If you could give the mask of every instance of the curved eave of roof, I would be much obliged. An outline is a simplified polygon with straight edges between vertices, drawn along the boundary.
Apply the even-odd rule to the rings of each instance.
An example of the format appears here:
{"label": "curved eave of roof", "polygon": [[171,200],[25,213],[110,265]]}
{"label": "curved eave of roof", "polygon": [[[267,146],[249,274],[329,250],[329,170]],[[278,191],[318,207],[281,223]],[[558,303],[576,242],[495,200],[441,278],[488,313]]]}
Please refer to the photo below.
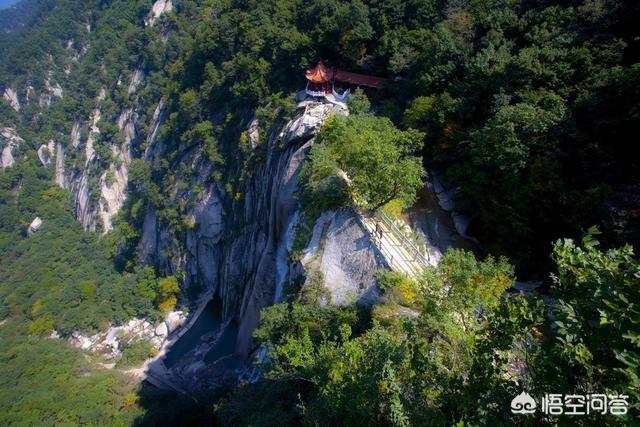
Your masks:
{"label": "curved eave of roof", "polygon": [[314,68],[308,69],[305,73],[305,77],[309,80],[316,83],[324,83],[332,80],[333,76],[333,72],[325,67],[321,60]]}

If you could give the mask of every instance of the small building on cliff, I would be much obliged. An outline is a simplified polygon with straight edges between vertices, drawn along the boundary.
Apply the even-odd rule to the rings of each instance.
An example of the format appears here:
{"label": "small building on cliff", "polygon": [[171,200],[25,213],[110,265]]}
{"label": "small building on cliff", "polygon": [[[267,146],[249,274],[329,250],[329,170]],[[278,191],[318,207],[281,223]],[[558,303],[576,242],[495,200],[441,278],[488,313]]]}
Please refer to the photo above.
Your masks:
{"label": "small building on cliff", "polygon": [[352,90],[357,87],[370,88],[376,89],[385,83],[387,79],[380,77],[327,68],[321,59],[316,66],[306,70],[305,75],[307,82],[305,92],[308,96],[321,97],[331,100],[344,101]]}

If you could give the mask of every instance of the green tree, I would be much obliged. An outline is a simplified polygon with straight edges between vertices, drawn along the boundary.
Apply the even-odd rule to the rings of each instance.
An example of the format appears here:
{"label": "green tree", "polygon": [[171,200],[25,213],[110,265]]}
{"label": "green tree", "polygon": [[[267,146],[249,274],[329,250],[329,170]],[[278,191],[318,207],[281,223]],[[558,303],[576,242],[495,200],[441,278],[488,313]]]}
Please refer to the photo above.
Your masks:
{"label": "green tree", "polygon": [[559,300],[553,311],[554,321],[558,328],[556,333],[557,339],[554,343],[554,350],[563,362],[563,367],[576,378],[580,378],[582,383],[573,383],[568,375],[566,379],[570,381],[572,386],[586,389],[627,390],[635,397],[634,407],[638,405],[640,394],[640,383],[638,375],[640,363],[640,263],[634,256],[633,249],[629,246],[601,251],[596,247],[600,244],[595,237],[596,229],[591,229],[580,247],[570,240],[557,241],[554,247],[553,256],[558,268],[557,274],[553,275],[552,295]]}
{"label": "green tree", "polygon": [[349,95],[348,99],[348,103],[349,113],[355,115],[369,113],[371,108],[370,101],[364,93],[362,89],[357,88],[353,93]]}
{"label": "green tree", "polygon": [[181,121],[186,124],[194,122],[200,115],[200,107],[198,98],[196,92],[193,90],[189,90],[179,95],[179,110]]}
{"label": "green tree", "polygon": [[[387,119],[366,114],[354,116],[332,116],[327,120],[319,137],[319,143],[326,146],[326,152],[321,148],[315,149],[312,155],[310,177],[326,177],[333,163],[346,174],[346,179],[356,203],[373,211],[394,199],[398,199],[406,206],[410,206],[415,199],[417,189],[421,186],[424,173],[420,158],[414,154],[422,145],[422,134],[415,131],[400,131]],[[319,152],[319,163],[314,162],[314,155]],[[318,181],[309,181],[312,185],[318,185]]]}
{"label": "green tree", "polygon": [[156,298],[156,302],[159,310],[165,313],[171,311],[177,303],[177,296],[180,291],[179,283],[177,277],[174,275],[163,278],[158,281],[158,290]]}

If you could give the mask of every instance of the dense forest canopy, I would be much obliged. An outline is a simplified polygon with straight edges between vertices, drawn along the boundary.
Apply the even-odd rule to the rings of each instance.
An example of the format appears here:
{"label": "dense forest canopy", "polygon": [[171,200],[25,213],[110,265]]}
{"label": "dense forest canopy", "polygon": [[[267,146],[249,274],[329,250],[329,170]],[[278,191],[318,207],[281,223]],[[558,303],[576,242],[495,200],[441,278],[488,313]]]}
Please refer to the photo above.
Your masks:
{"label": "dense forest canopy", "polygon": [[[619,1],[557,2],[484,1],[438,1],[350,3],[246,2],[182,2],[176,4],[175,27],[166,46],[144,43],[150,34],[135,27],[148,11],[146,2],[128,2],[126,7],[97,6],[71,2],[46,13],[51,6],[45,1],[32,18],[42,35],[21,32],[2,39],[13,40],[0,74],[18,87],[42,85],[47,67],[40,57],[50,55],[54,61],[64,62],[66,39],[82,46],[85,26],[100,7],[110,10],[95,23],[98,32],[88,58],[83,58],[73,80],[90,86],[70,91],[59,114],[43,119],[42,132],[68,132],[63,123],[98,93],[101,85],[111,86],[123,70],[141,63],[152,72],[170,63],[168,80],[163,83],[176,110],[181,99],[181,110],[165,124],[165,134],[198,141],[195,129],[211,124],[220,144],[227,145],[238,133],[227,119],[229,111],[240,121],[246,109],[268,104],[272,93],[296,91],[303,83],[301,70],[322,57],[332,65],[392,77],[387,89],[373,94],[376,110],[399,124],[425,132],[424,164],[449,186],[459,188],[458,206],[472,217],[472,231],[492,253],[507,255],[524,273],[536,275],[548,268],[549,242],[566,235],[577,236],[596,223],[613,243],[634,242],[638,235],[636,185],[639,169],[628,140],[637,131],[638,43],[633,17],[638,17],[638,5]],[[50,43],[42,43],[54,32],[47,25],[64,27]],[[195,104],[186,112],[187,94]]]}
{"label": "dense forest canopy", "polygon": [[[640,131],[640,3],[630,0],[396,0],[304,1],[176,0],[157,25],[145,25],[153,0],[25,0],[0,13],[0,95],[11,88],[22,104],[18,112],[7,99],[0,99],[0,128],[12,128],[22,139],[13,167],[0,171],[0,301],[0,420],[6,424],[121,424],[214,423],[246,425],[496,425],[522,422],[509,411],[509,401],[524,388],[539,395],[547,392],[628,394],[633,416],[637,416],[640,393],[640,265],[634,251],[640,242],[640,165],[633,146]],[[305,210],[352,203],[355,192],[366,199],[365,208],[377,208],[392,199],[407,208],[425,176],[455,190],[455,208],[472,219],[468,232],[483,244],[477,254],[455,249],[446,253],[441,263],[416,279],[380,271],[381,303],[371,311],[321,304],[321,276],[315,293],[291,293],[286,301],[265,310],[255,336],[269,353],[262,367],[263,380],[192,400],[134,385],[119,372],[95,369],[94,361],[48,337],[54,330],[65,337],[75,331],[96,332],[134,317],[157,318],[177,304],[187,304],[199,288],[182,289],[182,276],[162,263],[147,266],[140,252],[144,213],[151,208],[178,243],[195,224],[184,213],[193,200],[183,196],[194,184],[191,165],[180,163],[180,154],[192,150],[209,166],[206,181],[221,185],[225,207],[243,202],[242,185],[267,155],[266,137],[295,114],[294,94],[304,87],[303,70],[322,58],[328,65],[388,78],[386,85],[351,104],[352,116],[330,118],[303,170]],[[67,157],[66,170],[88,174],[91,201],[100,202],[100,175],[116,162],[110,145],[122,138],[118,124],[121,111],[135,107],[141,123],[149,123],[161,98],[167,110],[157,135],[164,149],[162,157],[146,158],[150,129],[140,124],[128,171],[127,198],[109,233],[87,232],[74,218],[76,202],[68,190],[56,187],[52,170],[41,165],[35,150],[52,139],[71,151],[74,122],[89,122],[97,108],[103,120],[95,141],[95,159]],[[508,292],[516,277],[544,280],[543,293],[519,294]],[[32,95],[43,93],[58,82],[65,96],[42,104]],[[139,95],[130,94],[131,74],[139,68],[147,77]],[[251,148],[245,130],[254,117],[259,119],[261,136]],[[353,187],[328,179],[340,168],[352,179]],[[630,424],[634,418],[601,417],[604,425]],[[44,220],[40,231],[30,236],[27,228],[36,215]],[[80,131],[83,141],[93,130],[84,124]],[[563,421],[590,424],[589,419]]]}
{"label": "dense forest canopy", "polygon": [[[459,206],[473,218],[473,233],[494,253],[508,255],[524,273],[534,274],[548,268],[549,242],[564,235],[580,236],[590,225],[599,224],[609,240],[618,243],[638,239],[637,194],[638,165],[628,140],[637,132],[638,40],[632,17],[638,17],[638,6],[628,2],[605,1],[545,2],[498,1],[429,1],[399,2],[388,1],[371,3],[295,2],[246,2],[205,5],[208,12],[193,31],[193,47],[175,63],[183,90],[197,89],[202,107],[221,117],[220,100],[237,105],[258,105],[267,101],[269,93],[294,90],[303,84],[301,70],[322,57],[332,65],[391,77],[387,89],[373,94],[376,110],[402,125],[426,132],[425,164],[451,186],[459,189]],[[192,12],[188,3],[182,4],[186,11]]]}

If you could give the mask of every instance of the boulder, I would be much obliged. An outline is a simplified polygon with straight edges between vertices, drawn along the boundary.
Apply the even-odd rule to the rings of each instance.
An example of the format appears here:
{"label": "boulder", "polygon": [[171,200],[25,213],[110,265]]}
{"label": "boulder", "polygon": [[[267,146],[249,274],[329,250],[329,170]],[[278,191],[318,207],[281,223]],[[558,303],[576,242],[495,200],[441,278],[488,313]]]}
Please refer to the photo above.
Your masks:
{"label": "boulder", "polygon": [[254,149],[258,146],[260,134],[259,133],[259,122],[258,118],[254,118],[249,125],[248,132],[248,137],[251,148]]}
{"label": "boulder", "polygon": [[36,217],[31,223],[28,228],[28,235],[31,235],[39,230],[42,225],[42,220],[38,217]]}
{"label": "boulder", "polygon": [[70,344],[78,348],[80,348],[84,350],[88,350],[92,345],[93,343],[90,338],[84,336],[77,332],[74,332],[69,339]]}
{"label": "boulder", "polygon": [[179,327],[183,324],[186,319],[186,317],[182,311],[176,311],[174,312],[170,312],[167,316],[165,320],[166,325],[168,329],[168,333],[172,333]]}
{"label": "boulder", "polygon": [[45,87],[48,92],[53,96],[59,98],[63,98],[63,91],[61,86],[57,83],[51,84],[51,82],[48,77],[45,80]]}
{"label": "boulder", "polygon": [[451,211],[454,209],[454,205],[453,198],[454,196],[453,192],[447,191],[442,184],[438,178],[433,174],[430,183],[429,183],[433,190],[436,195],[438,202],[441,208],[446,211]]}
{"label": "boulder", "polygon": [[154,332],[156,336],[158,336],[163,337],[168,335],[168,328],[165,322],[161,322],[155,329]]}
{"label": "boulder", "polygon": [[543,285],[543,282],[540,280],[533,280],[529,281],[515,281],[512,287],[516,290],[520,291],[525,293],[532,292]]}
{"label": "boulder", "polygon": [[18,112],[20,111],[20,103],[16,92],[11,88],[6,88],[3,94],[3,98],[7,101],[14,110]]}
{"label": "boulder", "polygon": [[464,215],[460,214],[454,211],[451,216],[456,230],[460,235],[466,238],[470,238],[467,235],[467,230],[470,224],[469,218]]}
{"label": "boulder", "polygon": [[164,14],[170,12],[173,8],[173,4],[172,0],[157,0],[153,5],[151,10],[149,14],[145,20],[145,25],[153,25],[157,20],[160,17]]}

